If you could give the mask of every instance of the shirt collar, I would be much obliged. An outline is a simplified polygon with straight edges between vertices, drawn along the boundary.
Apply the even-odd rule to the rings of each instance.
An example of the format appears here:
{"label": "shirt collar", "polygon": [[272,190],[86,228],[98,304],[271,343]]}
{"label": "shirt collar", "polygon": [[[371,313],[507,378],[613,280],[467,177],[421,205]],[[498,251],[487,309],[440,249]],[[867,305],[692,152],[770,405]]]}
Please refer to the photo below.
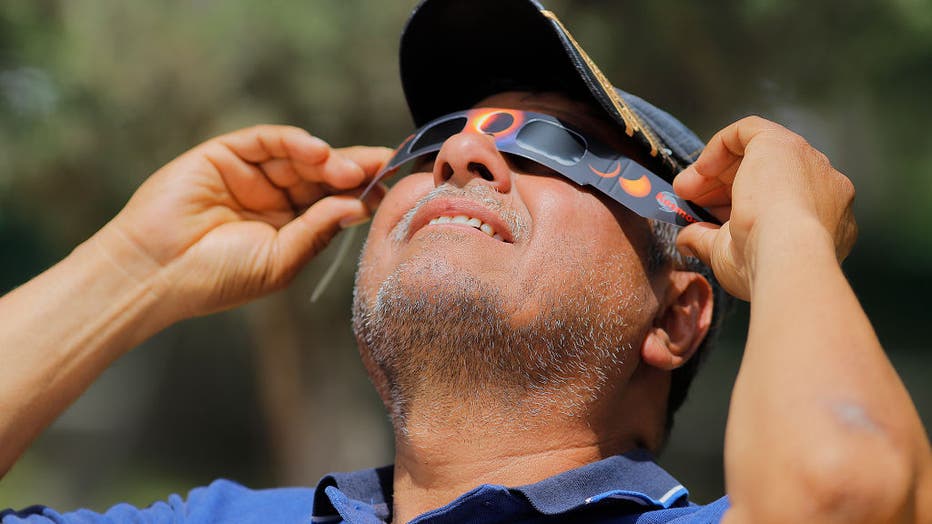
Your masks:
{"label": "shirt collar", "polygon": [[[431,512],[431,514],[449,514],[472,505],[471,501],[481,496],[484,503],[499,493],[502,499],[510,498],[508,507],[513,507],[514,495],[524,500],[537,512],[544,515],[557,515],[580,508],[588,508],[613,502],[625,502],[638,508],[638,512],[689,505],[687,489],[655,463],[651,454],[644,450],[638,449],[621,455],[615,456],[565,472],[536,483],[514,488],[505,488],[501,486],[481,486],[457,499],[447,506]],[[378,523],[387,521],[391,518],[393,467],[388,466],[383,468],[331,474],[322,479],[315,492],[312,522],[321,523],[345,521]]]}
{"label": "shirt collar", "polygon": [[652,455],[647,450],[637,449],[622,455],[613,456],[557,475],[536,483],[512,489],[512,491],[523,494],[535,509],[546,515],[560,514],[576,508],[609,500],[622,500],[656,509],[688,505],[688,490],[653,461]]}
{"label": "shirt collar", "polygon": [[338,522],[342,520],[349,522],[367,522],[382,523],[390,520],[392,507],[393,477],[393,465],[375,469],[367,469],[349,473],[333,473],[326,476],[320,481],[315,491],[312,513],[312,523]]}

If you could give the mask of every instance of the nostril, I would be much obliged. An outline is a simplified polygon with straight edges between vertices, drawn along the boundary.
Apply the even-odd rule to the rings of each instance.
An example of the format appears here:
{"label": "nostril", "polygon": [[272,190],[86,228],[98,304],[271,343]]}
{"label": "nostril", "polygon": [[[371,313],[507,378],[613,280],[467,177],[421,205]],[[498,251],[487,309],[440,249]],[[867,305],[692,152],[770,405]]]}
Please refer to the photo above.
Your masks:
{"label": "nostril", "polygon": [[443,181],[449,180],[453,175],[454,170],[450,164],[445,162],[441,167],[441,177]]}
{"label": "nostril", "polygon": [[475,173],[481,176],[484,180],[489,181],[493,181],[494,177],[490,170],[484,165],[480,163],[476,162],[472,162],[468,164],[467,169],[471,172]]}

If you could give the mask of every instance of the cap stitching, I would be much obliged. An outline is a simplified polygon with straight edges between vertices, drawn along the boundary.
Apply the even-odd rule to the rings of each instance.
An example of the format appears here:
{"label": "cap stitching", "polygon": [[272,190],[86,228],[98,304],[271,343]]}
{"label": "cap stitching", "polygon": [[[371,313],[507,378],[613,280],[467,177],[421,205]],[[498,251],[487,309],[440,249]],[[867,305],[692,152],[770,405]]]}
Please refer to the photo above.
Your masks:
{"label": "cap stitching", "polygon": [[647,139],[651,147],[650,155],[656,157],[658,153],[673,166],[678,164],[658,146],[659,141],[650,128],[644,125],[636,114],[617,94],[614,88],[602,72],[565,26],[553,12],[545,9],[540,11],[544,16],[557,24],[586,63],[622,118],[626,125],[626,134],[630,135],[639,130]]}

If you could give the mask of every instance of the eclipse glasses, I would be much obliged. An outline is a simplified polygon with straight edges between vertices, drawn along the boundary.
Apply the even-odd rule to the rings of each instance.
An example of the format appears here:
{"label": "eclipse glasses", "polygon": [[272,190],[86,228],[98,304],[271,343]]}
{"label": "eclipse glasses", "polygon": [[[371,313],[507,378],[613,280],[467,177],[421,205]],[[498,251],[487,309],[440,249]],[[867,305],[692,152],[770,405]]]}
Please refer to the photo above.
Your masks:
{"label": "eclipse glasses", "polygon": [[699,222],[719,223],[708,211],[675,195],[672,185],[631,159],[615,151],[609,146],[569,126],[553,116],[520,110],[495,108],[479,108],[444,115],[424,125],[402,143],[388,163],[374,179],[364,194],[380,181],[411,160],[439,151],[447,139],[464,131],[492,136],[499,151],[531,160],[552,169],[580,186],[590,186],[644,218],[653,219],[681,226]]}

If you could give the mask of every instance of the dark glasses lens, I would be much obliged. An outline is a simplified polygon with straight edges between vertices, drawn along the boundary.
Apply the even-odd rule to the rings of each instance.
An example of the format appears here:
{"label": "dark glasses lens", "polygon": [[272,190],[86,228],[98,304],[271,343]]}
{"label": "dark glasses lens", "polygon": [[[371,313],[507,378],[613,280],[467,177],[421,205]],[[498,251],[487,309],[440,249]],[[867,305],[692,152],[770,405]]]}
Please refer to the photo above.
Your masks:
{"label": "dark glasses lens", "polygon": [[565,166],[572,166],[577,164],[584,156],[587,148],[585,140],[578,134],[554,123],[542,120],[533,120],[526,123],[522,129],[517,133],[516,141],[521,147]]}
{"label": "dark glasses lens", "polygon": [[491,115],[484,119],[480,127],[480,130],[485,133],[495,134],[503,132],[511,127],[515,120],[514,116],[505,112],[499,112]]}
{"label": "dark glasses lens", "polygon": [[420,151],[439,145],[455,134],[460,133],[465,127],[468,120],[466,116],[455,118],[435,124],[424,131],[412,144],[409,149],[410,154],[416,154]]}

